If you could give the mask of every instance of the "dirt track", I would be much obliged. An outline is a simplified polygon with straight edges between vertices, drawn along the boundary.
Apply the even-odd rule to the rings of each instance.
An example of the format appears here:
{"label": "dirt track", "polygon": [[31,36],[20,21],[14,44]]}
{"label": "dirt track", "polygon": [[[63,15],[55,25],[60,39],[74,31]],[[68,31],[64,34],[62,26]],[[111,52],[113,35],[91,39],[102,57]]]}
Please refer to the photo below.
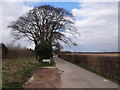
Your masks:
{"label": "dirt track", "polygon": [[47,68],[38,68],[31,78],[25,83],[24,88],[59,88],[61,84],[61,72],[58,68],[54,67],[50,67],[52,68],[49,67]]}

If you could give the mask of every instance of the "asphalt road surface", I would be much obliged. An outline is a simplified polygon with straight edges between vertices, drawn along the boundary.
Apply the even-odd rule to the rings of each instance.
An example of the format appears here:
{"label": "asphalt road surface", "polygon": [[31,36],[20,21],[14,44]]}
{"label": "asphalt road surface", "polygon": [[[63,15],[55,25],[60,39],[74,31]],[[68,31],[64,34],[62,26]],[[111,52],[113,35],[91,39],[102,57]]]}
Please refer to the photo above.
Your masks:
{"label": "asphalt road surface", "polygon": [[57,57],[54,57],[56,64],[59,69],[63,71],[61,75],[61,77],[62,83],[60,88],[118,88],[118,84],[115,83],[102,77],[91,72],[77,66],[69,62]]}

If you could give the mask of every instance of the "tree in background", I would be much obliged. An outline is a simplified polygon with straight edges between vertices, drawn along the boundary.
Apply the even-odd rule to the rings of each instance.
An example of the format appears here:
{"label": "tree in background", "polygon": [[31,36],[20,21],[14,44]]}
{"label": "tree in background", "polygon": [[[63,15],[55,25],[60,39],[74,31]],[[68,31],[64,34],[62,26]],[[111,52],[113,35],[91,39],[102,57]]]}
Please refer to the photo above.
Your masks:
{"label": "tree in background", "polygon": [[22,16],[18,18],[18,20],[12,22],[8,27],[12,30],[12,34],[14,35],[16,40],[26,37],[30,40],[33,41],[36,46],[42,43],[46,43],[45,42],[51,45],[53,45],[60,42],[61,41],[68,44],[74,44],[71,39],[70,39],[63,33],[67,33],[65,32],[70,31],[71,33],[72,34],[76,32],[75,28],[74,27],[74,19],[72,14],[66,10],[62,8],[56,8],[52,6],[48,5],[44,5],[42,6],[32,8],[34,9],[29,10],[29,12]]}
{"label": "tree in background", "polygon": [[8,52],[8,48],[6,47],[4,43],[0,43],[0,49],[2,52],[2,58],[5,58]]}
{"label": "tree in background", "polygon": [[62,49],[64,48],[59,44],[61,43],[56,43],[52,46],[55,46],[53,50],[54,54],[59,54],[61,50]]}

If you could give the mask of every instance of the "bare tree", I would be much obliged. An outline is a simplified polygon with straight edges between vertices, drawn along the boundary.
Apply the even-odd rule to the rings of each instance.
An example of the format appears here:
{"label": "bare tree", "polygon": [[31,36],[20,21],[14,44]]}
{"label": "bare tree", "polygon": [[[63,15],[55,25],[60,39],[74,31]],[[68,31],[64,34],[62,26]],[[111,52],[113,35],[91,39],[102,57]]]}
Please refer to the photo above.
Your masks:
{"label": "bare tree", "polygon": [[66,32],[66,30],[69,31],[67,30],[71,31],[71,34],[75,32],[74,23],[74,19],[71,13],[66,10],[62,8],[56,8],[52,6],[48,5],[44,5],[39,7],[34,7],[34,8],[24,15],[18,18],[18,20],[12,22],[8,27],[12,30],[12,34],[14,35],[16,40],[26,37],[30,40],[34,42],[35,45],[37,45],[43,42],[46,42],[52,45],[52,44],[59,43],[61,41],[68,44],[68,43],[72,43],[74,44],[69,38],[62,33],[62,32]]}

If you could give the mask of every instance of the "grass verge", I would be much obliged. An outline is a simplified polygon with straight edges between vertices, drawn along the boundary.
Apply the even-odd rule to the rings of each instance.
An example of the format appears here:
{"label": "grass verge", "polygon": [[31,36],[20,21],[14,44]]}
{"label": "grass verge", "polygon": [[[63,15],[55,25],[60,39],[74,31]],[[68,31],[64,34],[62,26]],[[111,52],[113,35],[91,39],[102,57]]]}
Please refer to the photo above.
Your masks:
{"label": "grass verge", "polygon": [[5,59],[4,59],[2,63],[2,86],[3,90],[5,88],[16,88],[20,89],[18,88],[23,88],[24,83],[30,78],[38,67],[49,66],[53,66],[55,65],[55,61],[51,58],[51,60],[50,58],[51,62],[50,64],[46,63],[47,64],[42,63],[38,63],[36,59],[34,58],[36,57],[20,57],[13,60]]}

